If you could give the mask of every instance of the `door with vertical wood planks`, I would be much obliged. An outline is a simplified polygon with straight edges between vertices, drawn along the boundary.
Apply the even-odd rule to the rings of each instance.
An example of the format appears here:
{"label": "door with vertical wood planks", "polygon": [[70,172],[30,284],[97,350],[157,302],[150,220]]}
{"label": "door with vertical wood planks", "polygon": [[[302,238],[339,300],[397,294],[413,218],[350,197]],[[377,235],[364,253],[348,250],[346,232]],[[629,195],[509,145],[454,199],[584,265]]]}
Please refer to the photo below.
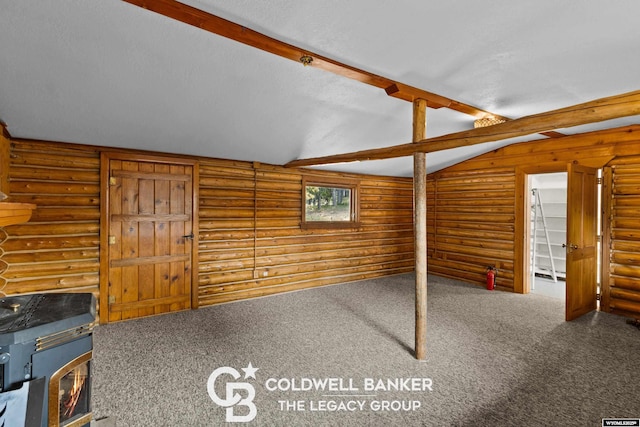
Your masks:
{"label": "door with vertical wood planks", "polygon": [[566,245],[567,259],[566,284],[566,320],[572,320],[596,309],[597,305],[597,169],[569,163],[568,170],[567,215],[567,241]]}
{"label": "door with vertical wood planks", "polygon": [[109,158],[108,163],[108,231],[108,322],[116,321],[191,308],[193,217],[193,165],[167,161],[128,160],[120,158]]}

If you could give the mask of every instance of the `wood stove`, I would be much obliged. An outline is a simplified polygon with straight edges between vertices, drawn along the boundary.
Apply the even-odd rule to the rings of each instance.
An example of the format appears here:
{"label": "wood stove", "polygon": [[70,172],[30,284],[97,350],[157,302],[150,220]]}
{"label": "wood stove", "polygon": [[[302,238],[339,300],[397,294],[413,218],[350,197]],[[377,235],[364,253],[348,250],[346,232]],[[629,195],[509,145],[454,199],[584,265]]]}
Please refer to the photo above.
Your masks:
{"label": "wood stove", "polygon": [[91,381],[92,335],[96,311],[96,303],[93,294],[53,293],[0,298],[0,426],[51,427],[70,427],[89,426],[92,417],[90,401]]}

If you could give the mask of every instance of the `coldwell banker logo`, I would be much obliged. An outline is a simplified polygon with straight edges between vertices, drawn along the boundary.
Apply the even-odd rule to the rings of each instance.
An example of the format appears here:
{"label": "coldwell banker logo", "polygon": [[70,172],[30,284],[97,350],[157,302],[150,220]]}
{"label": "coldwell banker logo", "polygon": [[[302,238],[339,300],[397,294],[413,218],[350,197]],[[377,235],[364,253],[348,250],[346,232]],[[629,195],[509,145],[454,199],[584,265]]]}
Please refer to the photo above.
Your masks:
{"label": "coldwell banker logo", "polygon": [[[387,412],[399,412],[418,411],[422,406],[422,402],[415,397],[423,397],[433,391],[433,380],[427,377],[363,378],[359,379],[335,377],[287,377],[283,378],[268,378],[264,383],[263,393],[277,393],[277,409],[283,412],[341,413],[360,411]],[[214,403],[226,409],[226,422],[250,422],[256,418],[257,408],[253,401],[256,395],[256,390],[253,384],[243,380],[256,379],[255,374],[257,370],[250,362],[246,368],[241,368],[245,376],[232,367],[221,367],[214,370],[207,381],[208,393]],[[286,398],[282,399],[283,392]]]}
{"label": "coldwell banker logo", "polygon": [[[213,402],[222,407],[226,408],[226,422],[250,422],[257,416],[257,409],[253,401],[255,397],[255,389],[253,385],[247,382],[229,381],[230,376],[233,380],[237,380],[242,376],[236,369],[229,367],[221,367],[214,370],[207,380],[207,390],[209,395]],[[244,373],[244,380],[251,378],[256,379],[255,374],[258,369],[253,367],[250,362],[246,368],[241,368]],[[224,397],[220,397],[216,390],[216,382],[219,377],[223,377],[227,380],[225,384],[225,393]],[[236,408],[242,408],[237,411],[244,414],[240,415],[236,414]]]}

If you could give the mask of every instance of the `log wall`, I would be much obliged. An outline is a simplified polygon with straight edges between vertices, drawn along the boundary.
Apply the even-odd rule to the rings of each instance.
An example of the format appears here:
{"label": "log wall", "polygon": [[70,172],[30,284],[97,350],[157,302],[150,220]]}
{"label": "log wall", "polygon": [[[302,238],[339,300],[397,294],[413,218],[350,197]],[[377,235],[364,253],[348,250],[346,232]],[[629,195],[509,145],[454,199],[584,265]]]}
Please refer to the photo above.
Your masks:
{"label": "log wall", "polygon": [[428,268],[430,273],[479,283],[486,277],[487,266],[491,266],[498,269],[499,273],[495,284],[513,290],[514,264],[515,203],[515,168],[489,168],[478,171],[444,171],[430,177],[428,188]]}
{"label": "log wall", "polygon": [[567,137],[514,144],[474,158],[429,175],[428,217],[429,221],[429,272],[484,286],[487,266],[494,265],[498,268],[497,284],[501,289],[526,293],[524,272],[528,270],[528,243],[525,239],[525,227],[529,225],[525,202],[526,174],[565,171],[569,162],[603,169],[603,265],[601,309],[640,318],[640,198],[640,125]]}
{"label": "log wall", "polygon": [[608,281],[604,284],[603,305],[613,312],[640,318],[640,157],[621,158],[614,162],[606,176],[610,183],[611,193],[608,201],[609,207],[608,215],[612,220],[608,222],[610,229],[610,235],[604,246],[609,250],[609,256],[605,265],[605,271],[609,272]]}
{"label": "log wall", "polygon": [[9,191],[11,202],[31,203],[37,205],[29,222],[5,227],[8,237],[2,246],[4,253],[2,260],[9,265],[3,274],[4,282],[3,292],[10,294],[57,291],[74,292],[91,292],[97,295],[99,286],[99,227],[100,209],[99,152],[67,145],[29,141],[12,141],[10,145]]}
{"label": "log wall", "polygon": [[[202,306],[317,286],[413,271],[412,179],[303,171],[255,163],[199,158],[200,169],[199,192],[199,236],[198,305]],[[6,227],[8,238],[2,246],[8,267],[4,274],[4,292],[11,294],[58,291],[99,293],[100,191],[100,152],[107,149],[69,144],[11,139],[8,181],[12,201],[34,203],[37,207],[28,223]],[[303,172],[322,179],[357,179],[360,183],[360,227],[353,229],[301,229]]]}
{"label": "log wall", "polygon": [[[318,172],[307,172],[330,178],[355,178],[360,180],[361,228],[345,230],[300,229],[303,171],[255,163],[200,158],[198,302],[201,306],[322,285],[413,271],[412,185],[409,179],[348,175]],[[526,174],[565,170],[568,161],[605,169],[603,197],[605,211],[603,229],[604,266],[602,310],[640,317],[640,253],[638,225],[640,218],[640,126],[630,127],[552,140],[515,144],[475,158],[428,176],[428,255],[430,272],[483,285],[487,265],[498,267],[497,286],[522,293],[524,264],[524,178]],[[99,293],[100,148],[47,142],[4,139],[4,159],[10,163],[2,172],[11,201],[37,204],[29,223],[4,227],[8,236],[2,247],[6,271],[2,272],[1,289],[8,294],[67,290]]]}
{"label": "log wall", "polygon": [[302,210],[302,173],[298,170],[258,164],[204,160],[200,164],[200,193],[199,304],[206,305],[324,285],[413,271],[412,180],[403,179],[314,172],[307,176],[331,179],[338,177],[360,179],[360,227],[356,229],[300,229]]}

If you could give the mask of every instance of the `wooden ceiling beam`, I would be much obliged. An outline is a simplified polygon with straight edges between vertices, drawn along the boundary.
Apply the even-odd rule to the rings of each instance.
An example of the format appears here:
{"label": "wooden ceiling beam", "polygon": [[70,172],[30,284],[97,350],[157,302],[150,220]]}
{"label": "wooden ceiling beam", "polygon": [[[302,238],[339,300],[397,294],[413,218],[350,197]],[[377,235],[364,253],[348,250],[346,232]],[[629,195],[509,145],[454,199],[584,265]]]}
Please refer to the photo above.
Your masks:
{"label": "wooden ceiling beam", "polygon": [[[421,99],[426,99],[430,108],[440,108],[448,105],[453,101],[448,98],[415,88],[400,84],[390,79],[347,65],[299,47],[278,40],[236,23],[174,0],[122,0],[126,2],[207,31],[302,64],[301,59],[304,55],[313,59],[308,66],[317,68],[373,86],[386,90],[397,85],[397,89],[390,89],[389,95],[407,101],[412,102],[417,93]],[[466,111],[477,112],[478,116],[490,113],[472,106],[466,106]]]}
{"label": "wooden ceiling beam", "polygon": [[[296,62],[301,62],[301,58],[305,55],[313,59],[308,65],[382,89],[390,96],[406,101],[411,102],[417,99],[423,99],[427,101],[427,106],[435,109],[444,107],[479,118],[487,116],[492,116],[506,120],[512,120],[506,117],[500,116],[474,106],[450,99],[446,97],[401,83],[345,64],[273,38],[246,27],[193,7],[174,0],[122,0],[128,3],[224,37]],[[563,136],[556,133],[547,136]]]}
{"label": "wooden ceiling beam", "polygon": [[562,128],[566,128],[618,118],[632,116],[640,114],[640,90],[623,94],[604,98],[552,111],[528,116],[487,127],[454,133],[422,140],[416,143],[410,143],[383,148],[366,150],[350,153],[306,159],[295,160],[287,163],[286,167],[297,167],[370,160],[376,160],[409,156],[416,152],[423,152],[427,153],[528,135]]}

